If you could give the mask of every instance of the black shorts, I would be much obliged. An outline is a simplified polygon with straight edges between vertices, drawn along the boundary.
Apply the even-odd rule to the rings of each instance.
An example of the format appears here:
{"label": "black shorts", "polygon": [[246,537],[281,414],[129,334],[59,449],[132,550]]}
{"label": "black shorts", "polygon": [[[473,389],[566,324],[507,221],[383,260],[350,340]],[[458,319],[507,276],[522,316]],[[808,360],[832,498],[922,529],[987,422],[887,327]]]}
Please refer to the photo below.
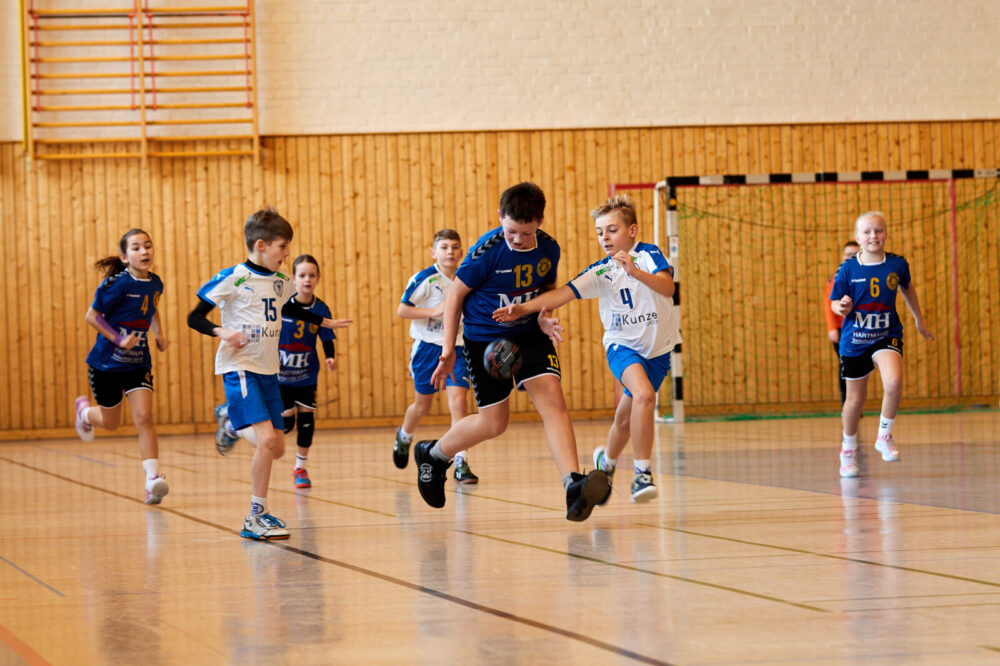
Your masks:
{"label": "black shorts", "polygon": [[856,356],[840,356],[841,378],[852,380],[863,379],[869,376],[875,369],[873,358],[873,353],[887,349],[892,350],[902,355],[902,338],[888,337],[864,349],[862,353]]}
{"label": "black shorts", "polygon": [[317,406],[316,399],[317,385],[300,386],[292,385],[280,385],[280,390],[284,411],[291,409],[297,405],[308,409],[315,410]]}
{"label": "black shorts", "polygon": [[556,351],[549,337],[539,330],[518,336],[512,336],[508,338],[519,346],[522,356],[522,365],[512,379],[498,379],[490,375],[485,368],[483,358],[485,350],[492,340],[478,341],[464,338],[464,354],[476,400],[477,407],[482,408],[503,402],[515,387],[520,391],[524,390],[523,383],[535,377],[548,374],[561,378],[560,365]]}
{"label": "black shorts", "polygon": [[130,370],[120,371],[102,371],[88,365],[88,373],[89,381],[96,403],[100,406],[106,408],[114,408],[120,404],[123,396],[135,390],[143,389],[153,391],[153,378],[151,370],[142,367]]}

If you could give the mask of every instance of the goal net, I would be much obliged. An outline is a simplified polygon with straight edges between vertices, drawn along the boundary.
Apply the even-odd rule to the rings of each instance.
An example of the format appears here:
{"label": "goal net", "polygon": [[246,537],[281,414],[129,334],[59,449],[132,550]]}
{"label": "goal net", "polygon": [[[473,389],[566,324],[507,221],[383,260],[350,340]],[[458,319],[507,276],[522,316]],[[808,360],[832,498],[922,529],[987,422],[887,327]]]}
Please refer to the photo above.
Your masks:
{"label": "goal net", "polygon": [[[937,341],[925,340],[917,334],[909,311],[900,296],[896,306],[904,325],[904,408],[931,409],[987,404],[995,407],[1000,390],[1000,259],[1000,182],[997,170],[946,172],[784,174],[671,178],[656,184],[614,185],[613,191],[630,193],[637,204],[643,239],[656,240],[676,265],[681,291],[683,350],[683,404],[689,415],[739,415],[831,413],[839,410],[838,363],[825,326],[826,282],[838,269],[844,242],[853,239],[853,222],[862,211],[881,210],[888,222],[887,250],[907,258],[925,320]],[[661,411],[670,413],[677,384],[666,381],[660,396]],[[870,384],[868,409],[877,409],[882,387],[876,380]]]}

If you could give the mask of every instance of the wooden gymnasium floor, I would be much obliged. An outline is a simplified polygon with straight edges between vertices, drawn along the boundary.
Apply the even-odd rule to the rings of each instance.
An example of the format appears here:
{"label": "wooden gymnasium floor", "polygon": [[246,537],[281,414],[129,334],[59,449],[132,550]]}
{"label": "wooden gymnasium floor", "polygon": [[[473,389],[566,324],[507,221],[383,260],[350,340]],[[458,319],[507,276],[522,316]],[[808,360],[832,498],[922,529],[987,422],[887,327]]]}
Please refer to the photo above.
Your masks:
{"label": "wooden gymnasium floor", "polygon": [[[660,425],[655,463],[661,498],[645,506],[629,503],[625,470],[609,503],[581,525],[564,521],[563,495],[538,424],[516,424],[501,439],[473,450],[472,465],[483,483],[460,490],[449,480],[447,508],[432,511],[418,498],[413,464],[399,472],[389,460],[391,429],[318,432],[312,458],[313,490],[295,493],[287,460],[279,463],[272,483],[271,510],[288,521],[293,536],[287,542],[249,543],[236,536],[248,499],[248,448],[243,442],[227,459],[216,454],[210,435],[162,437],[162,457],[172,490],[159,509],[142,505],[139,466],[134,439],[101,437],[90,446],[68,440],[1,444],[0,454],[0,663],[59,664],[418,664],[463,663],[526,664],[839,664],[1000,663],[1000,489],[997,484],[1000,412],[901,416],[896,427],[903,461],[883,464],[871,447],[875,419],[863,419],[862,478],[843,482],[837,476],[838,421],[833,418]],[[583,459],[605,435],[607,422],[577,423]]]}

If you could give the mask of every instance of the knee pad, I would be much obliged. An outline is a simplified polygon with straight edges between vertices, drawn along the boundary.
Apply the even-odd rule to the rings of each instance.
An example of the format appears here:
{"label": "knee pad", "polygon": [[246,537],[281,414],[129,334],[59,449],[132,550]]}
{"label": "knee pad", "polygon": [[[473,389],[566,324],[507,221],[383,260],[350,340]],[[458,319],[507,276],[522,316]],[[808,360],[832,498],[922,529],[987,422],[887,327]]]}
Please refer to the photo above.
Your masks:
{"label": "knee pad", "polygon": [[288,434],[295,428],[296,422],[296,416],[294,412],[292,414],[287,416],[283,416],[283,429],[284,433]]}
{"label": "knee pad", "polygon": [[297,445],[303,448],[308,448],[311,446],[314,432],[314,412],[303,411],[298,414],[298,422]]}

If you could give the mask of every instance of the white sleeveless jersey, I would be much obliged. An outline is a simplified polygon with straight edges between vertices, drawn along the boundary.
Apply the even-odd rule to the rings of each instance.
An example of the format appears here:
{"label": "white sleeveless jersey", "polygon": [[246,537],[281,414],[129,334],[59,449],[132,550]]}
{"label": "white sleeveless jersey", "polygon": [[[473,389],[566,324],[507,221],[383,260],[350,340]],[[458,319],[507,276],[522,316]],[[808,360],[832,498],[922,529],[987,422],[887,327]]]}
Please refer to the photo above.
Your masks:
{"label": "white sleeveless jersey", "polygon": [[197,297],[220,308],[221,327],[241,332],[249,341],[245,347],[238,349],[221,340],[216,356],[215,373],[220,374],[241,370],[266,375],[277,375],[280,368],[278,348],[282,326],[281,309],[294,295],[295,291],[291,280],[281,273],[260,273],[243,263],[220,272],[199,289]]}
{"label": "white sleeveless jersey", "polygon": [[[439,268],[437,263],[413,275],[408,282],[401,299],[401,303],[420,308],[432,309],[443,303],[453,283]],[[443,346],[443,318],[424,318],[410,320],[410,334],[415,343],[421,341],[440,346]],[[456,340],[457,344],[461,347],[463,331],[460,319]]]}
{"label": "white sleeveless jersey", "polygon": [[[587,268],[567,284],[579,299],[597,298],[601,320],[606,332],[602,342],[606,349],[614,345],[622,345],[635,351],[645,358],[655,358],[671,351],[681,341],[678,312],[671,299],[661,295],[627,274],[615,260],[606,257]],[[671,268],[657,245],[637,242],[629,252],[636,266],[642,271],[653,274]]]}

